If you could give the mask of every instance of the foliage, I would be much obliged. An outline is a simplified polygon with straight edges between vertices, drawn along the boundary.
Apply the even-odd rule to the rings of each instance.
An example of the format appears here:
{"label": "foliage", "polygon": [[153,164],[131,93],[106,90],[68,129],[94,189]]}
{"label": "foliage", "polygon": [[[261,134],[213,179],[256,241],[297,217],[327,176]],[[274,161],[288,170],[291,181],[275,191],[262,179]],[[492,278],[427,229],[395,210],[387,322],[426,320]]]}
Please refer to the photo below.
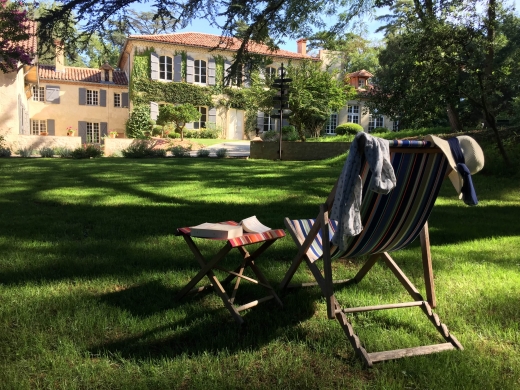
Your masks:
{"label": "foliage", "polygon": [[134,107],[126,124],[126,133],[127,137],[132,138],[144,138],[144,132],[151,131],[153,125],[153,121],[150,117],[150,107],[143,105]]}
{"label": "foliage", "polygon": [[193,122],[199,119],[201,114],[196,107],[189,103],[186,103],[177,105],[167,104],[160,107],[159,111],[159,115],[157,119],[157,124],[164,126],[167,124],[173,124],[175,128],[175,133],[180,133],[182,142],[184,135],[184,128],[187,123]]}
{"label": "foliage", "polygon": [[282,126],[282,140],[287,141],[297,141],[299,138],[298,134],[295,127],[290,125],[286,126]]}
{"label": "foliage", "polygon": [[0,158],[5,157],[10,157],[11,155],[11,149],[7,147],[1,147],[0,145]]}
{"label": "foliage", "polygon": [[200,139],[217,139],[219,138],[221,134],[221,130],[215,129],[203,129],[205,128],[198,130],[185,130],[183,135],[187,138]]}
{"label": "foliage", "polygon": [[172,139],[176,139],[180,138],[181,135],[179,133],[171,132],[169,133],[168,133],[167,137]]}
{"label": "foliage", "polygon": [[305,130],[309,131],[314,136],[318,136],[332,113],[341,109],[354,94],[354,88],[345,84],[337,78],[337,73],[333,71],[325,71],[321,70],[321,62],[310,61],[305,61],[298,65],[290,65],[287,69],[288,77],[292,79],[289,91],[289,107],[293,113],[290,119],[290,123],[296,127],[299,136],[302,141],[305,141]]}
{"label": "foliage", "polygon": [[343,135],[348,134],[355,135],[359,132],[363,132],[364,130],[362,126],[358,124],[354,123],[345,123],[338,125],[335,130],[336,135]]}
{"label": "foliage", "polygon": [[388,128],[384,127],[377,127],[372,130],[372,133],[385,133],[391,131]]}
{"label": "foliage", "polygon": [[54,155],[54,151],[52,148],[46,147],[44,147],[39,149],[39,154],[44,158],[52,158]]}
{"label": "foliage", "polygon": [[216,150],[216,157],[219,158],[224,158],[228,156],[228,149],[224,148],[219,148],[221,149]]}
{"label": "foliage", "polygon": [[66,147],[59,147],[55,149],[55,154],[62,158],[71,158],[72,156],[72,150]]}
{"label": "foliage", "polygon": [[28,147],[23,147],[18,150],[17,153],[21,157],[26,158],[30,157],[34,154],[34,150],[32,148]]}
{"label": "foliage", "polygon": [[177,146],[174,146],[169,149],[172,153],[174,157],[190,157],[191,145],[186,147],[179,145],[175,145]]}
{"label": "foliage", "polygon": [[279,140],[279,132],[273,130],[269,130],[269,131],[263,133],[263,140],[267,142]]}
{"label": "foliage", "polygon": [[162,149],[154,149],[156,142],[150,140],[142,139],[136,139],[125,149],[122,152],[123,157],[132,158],[137,158],[160,157],[165,157],[165,151]]}
{"label": "foliage", "polygon": [[75,149],[71,152],[71,157],[75,159],[83,159],[96,158],[101,157],[103,153],[99,145],[89,144],[84,144],[84,145]]}
{"label": "foliage", "polygon": [[29,40],[28,24],[29,24],[27,11],[23,7],[22,3],[4,0],[0,0],[0,71],[7,73],[16,70],[19,63],[26,65],[31,63],[34,53],[27,52],[29,48],[23,45],[24,41]]}
{"label": "foliage", "polygon": [[196,151],[198,152],[196,153],[197,157],[208,158],[210,154],[210,150],[208,149],[202,148]]}

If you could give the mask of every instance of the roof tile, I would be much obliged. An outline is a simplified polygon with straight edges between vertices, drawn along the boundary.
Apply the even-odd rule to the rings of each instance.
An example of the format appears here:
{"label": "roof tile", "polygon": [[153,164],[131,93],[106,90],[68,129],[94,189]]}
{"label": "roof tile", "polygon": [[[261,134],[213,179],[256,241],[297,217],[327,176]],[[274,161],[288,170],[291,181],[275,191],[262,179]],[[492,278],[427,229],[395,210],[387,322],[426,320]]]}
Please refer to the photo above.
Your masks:
{"label": "roof tile", "polygon": [[[102,70],[98,69],[74,67],[65,67],[63,72],[55,72],[55,66],[45,65],[40,65],[38,70],[40,79],[45,80],[76,81],[74,82],[102,83]],[[113,70],[113,80],[115,85],[128,85],[128,81],[125,73],[122,71]]]}

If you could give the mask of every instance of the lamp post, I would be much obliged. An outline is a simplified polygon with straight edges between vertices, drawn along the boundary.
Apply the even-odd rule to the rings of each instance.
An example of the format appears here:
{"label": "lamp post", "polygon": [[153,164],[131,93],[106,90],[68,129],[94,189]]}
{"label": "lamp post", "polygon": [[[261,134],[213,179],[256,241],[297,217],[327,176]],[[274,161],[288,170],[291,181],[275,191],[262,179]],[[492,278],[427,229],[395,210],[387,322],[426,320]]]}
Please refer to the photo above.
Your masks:
{"label": "lamp post", "polygon": [[273,96],[273,104],[274,108],[272,112],[271,118],[279,119],[279,159],[282,160],[282,134],[283,120],[284,116],[289,117],[292,113],[289,109],[288,99],[289,101],[289,83],[293,80],[285,77],[285,71],[283,63],[281,65],[279,78],[275,79],[272,88],[277,89],[277,96]]}

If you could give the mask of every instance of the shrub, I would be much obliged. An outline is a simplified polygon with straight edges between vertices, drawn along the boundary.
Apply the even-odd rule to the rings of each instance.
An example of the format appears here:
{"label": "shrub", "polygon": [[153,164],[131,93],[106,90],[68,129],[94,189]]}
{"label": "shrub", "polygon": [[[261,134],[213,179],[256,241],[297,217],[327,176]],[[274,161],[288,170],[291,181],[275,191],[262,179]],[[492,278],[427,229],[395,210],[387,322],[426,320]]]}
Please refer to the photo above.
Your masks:
{"label": "shrub", "polygon": [[358,124],[352,123],[345,123],[336,127],[335,131],[337,135],[343,135],[348,134],[355,135],[360,132],[364,131],[362,126]]}
{"label": "shrub", "polygon": [[75,159],[81,159],[94,158],[101,157],[103,153],[102,152],[100,146],[92,144],[86,144],[85,146],[79,147],[75,149],[71,152],[71,157]]}
{"label": "shrub", "polygon": [[204,128],[206,129],[200,129],[200,138],[205,139],[218,139],[221,133],[221,131],[217,129]]}
{"label": "shrub", "polygon": [[271,130],[263,133],[263,140],[266,141],[275,141],[277,140],[279,135],[278,132]]}
{"label": "shrub", "polygon": [[11,149],[7,147],[0,147],[0,158],[5,157],[10,157],[11,155]]}
{"label": "shrub", "polygon": [[31,156],[32,154],[33,156],[33,149],[26,147],[18,150],[18,154],[22,157],[26,158]]}
{"label": "shrub", "polygon": [[202,148],[202,149],[197,150],[197,157],[209,157],[210,153],[210,151],[211,150]]}
{"label": "shrub", "polygon": [[126,133],[129,138],[144,138],[144,132],[152,130],[153,122],[150,117],[150,108],[145,105],[135,106],[126,124]]}
{"label": "shrub", "polygon": [[224,158],[228,156],[228,150],[225,148],[221,148],[216,151],[216,156],[219,158]]}
{"label": "shrub", "polygon": [[152,149],[151,152],[150,157],[153,157],[162,158],[166,157],[166,152],[168,152],[164,149]]}
{"label": "shrub", "polygon": [[191,145],[189,147],[185,147],[178,145],[169,149],[172,153],[174,157],[190,157]]}
{"label": "shrub", "polygon": [[82,159],[89,158],[89,157],[86,152],[85,148],[81,147],[78,147],[71,152],[71,157],[75,159]]}
{"label": "shrub", "polygon": [[55,150],[55,154],[62,158],[68,158],[72,157],[72,150],[68,148],[64,147],[60,147]]}
{"label": "shrub", "polygon": [[372,130],[372,133],[382,133],[389,132],[390,130],[384,127],[377,127]]}
{"label": "shrub", "polygon": [[46,158],[52,158],[54,155],[54,151],[52,148],[46,147],[44,147],[40,149],[39,152],[41,156],[41,157]]}
{"label": "shrub", "polygon": [[299,139],[298,134],[294,126],[290,125],[288,125],[282,127],[282,140],[287,141],[295,141]]}
{"label": "shrub", "polygon": [[[159,157],[158,153],[152,148],[155,146],[155,142],[146,140],[136,140],[127,148],[122,151],[123,157],[132,158],[158,157]],[[165,150],[164,153],[165,156]]]}
{"label": "shrub", "polygon": [[170,133],[166,136],[169,138],[173,139],[177,139],[181,137],[182,136],[178,133],[172,132],[174,133]]}

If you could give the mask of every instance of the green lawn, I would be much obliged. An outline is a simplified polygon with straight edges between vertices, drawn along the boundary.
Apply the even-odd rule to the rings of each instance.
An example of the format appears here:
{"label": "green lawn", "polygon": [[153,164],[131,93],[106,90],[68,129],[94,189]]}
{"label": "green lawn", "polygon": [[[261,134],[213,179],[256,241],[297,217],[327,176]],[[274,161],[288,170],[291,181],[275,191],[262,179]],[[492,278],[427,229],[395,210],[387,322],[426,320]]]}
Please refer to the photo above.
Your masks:
{"label": "green lawn", "polygon": [[[496,153],[486,146],[487,167],[473,178],[481,204],[472,208],[464,206],[446,180],[429,222],[438,306],[437,313],[466,349],[377,364],[372,370],[364,370],[336,321],[327,320],[324,302],[316,288],[295,291],[283,296],[283,310],[271,301],[245,312],[246,327],[238,328],[215,294],[202,294],[177,302],[172,297],[199,269],[182,239],[174,236],[176,227],[255,216],[270,227],[283,227],[283,217],[314,217],[341,170],[344,157],[311,163],[229,159],[162,159],[136,160],[109,158],[86,160],[0,158],[0,389],[242,389],[345,389],[349,388],[430,389],[519,389],[520,383],[520,176],[500,174]],[[353,322],[369,351],[437,342],[436,333],[418,308],[356,315]],[[339,300],[354,305],[407,298],[392,274],[380,263],[359,285],[337,291]],[[257,262],[272,283],[279,284],[296,250],[288,237],[275,243]],[[420,247],[417,242],[393,257],[419,288],[423,289]],[[358,261],[334,265],[339,274],[353,274]],[[246,301],[258,291],[250,284],[245,284],[237,299]],[[212,254],[218,246],[205,240],[201,244],[204,254]],[[295,275],[299,281],[310,277],[304,267]]]}

